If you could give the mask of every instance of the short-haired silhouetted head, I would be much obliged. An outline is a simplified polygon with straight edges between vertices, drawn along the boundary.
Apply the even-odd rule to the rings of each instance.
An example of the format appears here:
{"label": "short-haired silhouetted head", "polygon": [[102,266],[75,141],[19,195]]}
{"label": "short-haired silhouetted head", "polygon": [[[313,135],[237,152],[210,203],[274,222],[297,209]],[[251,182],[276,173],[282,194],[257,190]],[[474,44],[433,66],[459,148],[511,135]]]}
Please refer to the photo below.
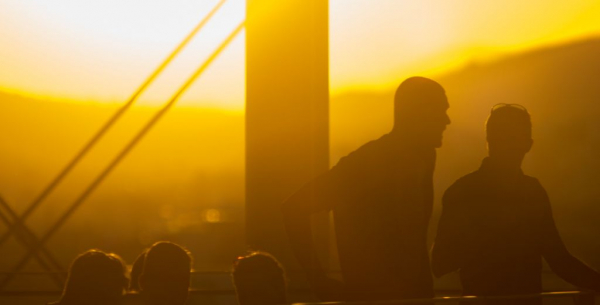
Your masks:
{"label": "short-haired silhouetted head", "polygon": [[190,274],[192,263],[190,252],[175,243],[162,241],[164,242],[158,242],[151,246],[146,253],[142,272],[139,278],[139,285],[144,299],[150,304],[169,304],[176,305],[185,303],[189,294],[190,278]]}
{"label": "short-haired silhouetted head", "polygon": [[272,255],[262,252],[254,252],[250,254],[239,258],[234,264],[232,276],[239,304],[242,305],[271,305],[287,303],[286,290],[286,279],[284,269],[280,264]]}
{"label": "short-haired silhouetted head", "polygon": [[532,125],[530,115],[525,107],[517,104],[498,104],[493,107],[489,116],[486,122],[486,132],[489,154],[493,157],[509,161],[521,161],[526,153],[531,149],[533,143],[532,136]]}
{"label": "short-haired silhouetted head", "polygon": [[115,254],[103,252],[99,250],[89,250],[78,256],[71,264],[68,274],[68,278],[64,288],[63,294],[59,303],[67,305],[74,304],[118,304],[127,285],[127,279],[125,275],[125,267],[121,258]]}
{"label": "short-haired silhouetted head", "polygon": [[439,147],[442,145],[442,135],[447,125],[450,124],[450,120],[446,112],[449,106],[445,91],[440,84],[430,79],[422,77],[411,77],[402,82],[395,93],[394,108],[394,128],[395,132],[408,135],[417,142],[426,146]]}

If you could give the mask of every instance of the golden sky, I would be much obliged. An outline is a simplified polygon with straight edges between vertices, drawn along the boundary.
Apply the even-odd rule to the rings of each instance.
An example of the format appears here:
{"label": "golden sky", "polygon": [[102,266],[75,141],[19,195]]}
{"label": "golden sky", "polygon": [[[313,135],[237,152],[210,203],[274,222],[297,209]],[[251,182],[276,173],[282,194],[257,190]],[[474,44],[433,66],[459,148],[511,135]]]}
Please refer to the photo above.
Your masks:
{"label": "golden sky", "polygon": [[[394,86],[405,77],[416,74],[432,76],[457,68],[470,61],[490,60],[500,55],[600,34],[600,0],[505,0],[501,1],[489,0],[330,0],[330,76],[332,93],[353,89],[386,89]],[[123,102],[154,68],[219,0],[186,1],[182,0],[161,1],[153,0],[59,0],[47,1],[25,0],[0,0],[0,90],[50,98],[87,102]],[[166,100],[193,70],[245,16],[245,0],[229,0],[210,23],[139,102],[153,104]],[[179,104],[241,109],[244,103],[244,37],[243,32],[184,96]]]}

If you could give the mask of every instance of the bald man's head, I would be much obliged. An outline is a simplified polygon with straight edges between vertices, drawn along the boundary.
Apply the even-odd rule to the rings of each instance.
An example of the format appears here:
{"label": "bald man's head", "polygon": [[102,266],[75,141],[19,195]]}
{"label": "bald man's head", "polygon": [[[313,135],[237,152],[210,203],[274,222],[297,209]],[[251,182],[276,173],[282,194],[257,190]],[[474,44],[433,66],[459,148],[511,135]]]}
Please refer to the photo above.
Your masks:
{"label": "bald man's head", "polygon": [[446,112],[449,106],[445,91],[440,84],[430,79],[422,77],[411,77],[401,83],[396,92],[394,103],[394,128],[396,132],[408,135],[413,139],[421,144],[436,147],[441,147],[442,134],[448,124],[450,124],[450,120]]}

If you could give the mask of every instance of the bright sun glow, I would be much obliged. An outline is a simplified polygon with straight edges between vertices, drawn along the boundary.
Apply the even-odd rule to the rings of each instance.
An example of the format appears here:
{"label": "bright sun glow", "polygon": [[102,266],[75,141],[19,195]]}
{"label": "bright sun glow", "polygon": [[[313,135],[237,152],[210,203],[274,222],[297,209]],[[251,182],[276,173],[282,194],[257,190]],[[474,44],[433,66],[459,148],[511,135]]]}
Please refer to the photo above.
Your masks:
{"label": "bright sun glow", "polygon": [[[416,1],[382,0],[330,0],[330,74],[332,95],[342,91],[363,89],[380,90],[395,86],[401,79],[414,74],[434,76],[459,67],[467,62],[492,59],[496,56],[600,33],[600,2],[592,0],[566,1],[522,0],[492,1],[463,0],[459,1],[430,0]],[[108,0],[102,1],[63,0],[47,1],[21,0],[3,0],[0,16],[0,67],[0,89],[46,98],[86,102],[122,103],[156,66],[199,21],[217,4],[219,0],[187,1]],[[239,22],[245,18],[245,0],[229,0],[203,30],[140,100],[140,104],[157,105],[167,100],[178,87]],[[243,32],[182,98],[180,105],[244,109],[244,36]]]}
{"label": "bright sun glow", "polygon": [[[44,2],[19,0],[8,2],[0,13],[0,18],[12,26],[0,29],[0,40],[3,46],[10,45],[0,51],[3,70],[0,74],[0,87],[45,97],[84,101],[113,102],[122,103],[176,46],[219,1],[145,1],[141,0],[75,1],[64,0]],[[245,0],[229,0],[162,75],[140,100],[141,104],[159,104],[168,99],[191,73],[196,69],[245,16]],[[216,105],[228,108],[243,105],[244,95],[244,38],[242,33],[184,96],[179,104]]]}

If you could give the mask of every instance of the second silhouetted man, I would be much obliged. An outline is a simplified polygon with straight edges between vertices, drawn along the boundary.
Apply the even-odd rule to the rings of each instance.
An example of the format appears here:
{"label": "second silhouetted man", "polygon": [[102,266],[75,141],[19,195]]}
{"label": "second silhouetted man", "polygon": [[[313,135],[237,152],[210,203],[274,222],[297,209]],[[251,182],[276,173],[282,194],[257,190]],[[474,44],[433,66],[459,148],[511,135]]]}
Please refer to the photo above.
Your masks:
{"label": "second silhouetted man", "polygon": [[[537,179],[523,174],[521,163],[533,144],[530,115],[523,106],[511,104],[499,104],[494,107],[487,121],[486,127],[489,156],[484,159],[479,169],[459,179],[445,193],[442,200],[443,209],[432,254],[432,268],[436,276],[459,270],[464,295],[492,296],[533,294],[542,292],[542,257],[546,260],[556,275],[577,286],[600,291],[600,274],[584,264],[568,252],[557,231],[547,193]],[[541,304],[541,299],[513,299],[491,301],[484,304]]]}

